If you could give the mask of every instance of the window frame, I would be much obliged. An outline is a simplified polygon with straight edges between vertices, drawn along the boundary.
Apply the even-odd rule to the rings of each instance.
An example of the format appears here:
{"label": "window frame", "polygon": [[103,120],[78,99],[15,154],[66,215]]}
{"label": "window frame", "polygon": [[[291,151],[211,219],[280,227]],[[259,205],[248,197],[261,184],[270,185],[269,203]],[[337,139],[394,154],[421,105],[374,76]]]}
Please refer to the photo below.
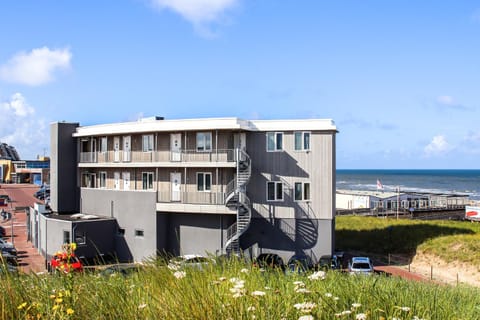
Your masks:
{"label": "window frame", "polygon": [[153,152],[154,146],[154,135],[152,134],[145,134],[143,135],[142,136],[142,152]]}
{"label": "window frame", "polygon": [[[142,172],[142,190],[154,190],[154,172],[148,171],[144,171],[146,172]],[[148,180],[150,180],[149,177],[151,177],[151,181]],[[146,186],[145,184],[147,184],[147,188]],[[146,180],[145,178],[146,176]],[[150,184],[151,182],[151,186]]]}
{"label": "window frame", "polygon": [[[271,132],[267,132],[266,135],[266,151],[269,152],[280,152],[284,151],[284,132],[278,131],[273,131]],[[269,142],[272,141],[273,143],[273,149],[271,148]],[[269,138],[273,136],[273,139]]]}
{"label": "window frame", "polygon": [[[266,184],[266,201],[269,202],[279,202],[284,201],[284,196],[285,190],[282,181],[267,181]],[[270,199],[270,190],[269,186],[273,184],[273,199]],[[279,188],[280,185],[281,190],[277,189]],[[278,197],[279,195],[279,191],[280,191],[280,197]]]}
{"label": "window frame", "polygon": [[104,189],[108,188],[107,187],[107,172],[105,171],[100,171],[99,174],[99,188]]}
{"label": "window frame", "polygon": [[[197,192],[211,192],[212,190],[212,173],[210,172],[197,172],[196,174],[196,178]],[[209,176],[209,189],[207,189],[207,181],[206,177]],[[202,176],[202,185],[199,184],[199,177]],[[201,190],[200,188],[201,186]]]}
{"label": "window frame", "polygon": [[71,243],[71,234],[70,230],[63,230],[63,244],[67,244]]}
{"label": "window frame", "polygon": [[[307,151],[311,151],[311,132],[309,131],[295,131],[294,134],[294,150],[298,152]],[[300,134],[300,146],[297,145],[297,135]],[[308,143],[308,146],[305,145]]]}
{"label": "window frame", "polygon": [[199,152],[211,152],[212,150],[212,132],[208,131],[209,132],[197,132],[196,135],[196,151]]}
{"label": "window frame", "polygon": [[[299,202],[307,202],[311,201],[311,184],[309,181],[301,182],[297,182],[299,181],[295,182],[294,183],[294,191],[293,189],[294,197],[294,201]],[[300,189],[298,190],[296,185],[300,185]],[[301,197],[296,196],[298,195],[297,190],[299,191],[299,196]]]}
{"label": "window frame", "polygon": [[108,149],[108,138],[107,136],[104,136],[100,137],[100,153],[104,154],[107,153]]}
{"label": "window frame", "polygon": [[142,229],[134,229],[134,236],[137,238],[144,238],[144,230]]}

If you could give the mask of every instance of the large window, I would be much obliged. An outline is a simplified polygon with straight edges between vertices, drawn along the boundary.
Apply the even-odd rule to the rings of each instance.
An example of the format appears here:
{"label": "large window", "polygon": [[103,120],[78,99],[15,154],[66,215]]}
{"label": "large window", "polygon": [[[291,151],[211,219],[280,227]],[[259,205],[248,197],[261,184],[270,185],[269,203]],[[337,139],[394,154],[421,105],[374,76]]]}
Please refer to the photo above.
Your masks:
{"label": "large window", "polygon": [[294,185],[294,197],[295,201],[309,201],[310,199],[310,183],[308,182],[296,182]]}
{"label": "large window", "polygon": [[105,172],[100,172],[99,174],[100,180],[99,182],[100,186],[98,187],[102,188],[106,188],[107,177],[107,173]]}
{"label": "large window", "polygon": [[142,175],[142,189],[145,190],[149,190],[153,189],[153,172],[143,172]]}
{"label": "large window", "polygon": [[306,151],[310,150],[310,132],[296,132],[294,133],[295,141],[295,150],[298,151]]}
{"label": "large window", "polygon": [[106,153],[107,151],[107,137],[101,137],[100,140],[100,152],[102,153]]}
{"label": "large window", "polygon": [[197,135],[196,139],[197,145],[197,151],[205,152],[207,151],[211,151],[212,149],[212,133],[210,132],[198,132]]}
{"label": "large window", "polygon": [[197,174],[197,191],[206,192],[211,191],[211,185],[212,177],[211,173],[206,173],[200,172],[198,173]]}
{"label": "large window", "polygon": [[78,245],[85,245],[86,243],[86,233],[84,232],[79,232],[75,231],[75,243]]}
{"label": "large window", "polygon": [[267,135],[267,151],[282,151],[283,149],[283,133],[281,132],[268,132]]}
{"label": "large window", "polygon": [[283,199],[283,183],[281,182],[267,182],[267,201],[282,201]]}
{"label": "large window", "polygon": [[143,135],[142,138],[142,148],[143,152],[148,152],[153,151],[153,135],[151,134],[149,135]]}

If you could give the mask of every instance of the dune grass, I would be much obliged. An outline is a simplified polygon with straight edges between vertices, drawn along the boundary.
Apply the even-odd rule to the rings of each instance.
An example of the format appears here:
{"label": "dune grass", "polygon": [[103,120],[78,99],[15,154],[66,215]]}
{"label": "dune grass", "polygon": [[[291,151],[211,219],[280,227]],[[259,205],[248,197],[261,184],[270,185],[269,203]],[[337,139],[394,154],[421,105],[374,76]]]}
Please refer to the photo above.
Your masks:
{"label": "dune grass", "polygon": [[399,253],[411,255],[421,252],[435,255],[447,262],[457,261],[474,265],[480,265],[480,223],[474,223],[463,221],[447,221],[443,220],[433,221],[424,221],[400,219],[401,220],[356,216],[342,216],[336,218],[336,245],[338,249],[347,250],[357,250],[377,254]]}
{"label": "dune grass", "polygon": [[39,275],[3,276],[0,282],[1,296],[1,319],[306,319],[477,319],[480,311],[480,290],[467,287],[453,287],[407,281],[383,276],[352,276],[338,272],[285,275],[275,271],[263,271],[237,260],[233,260],[212,265],[201,270],[191,269],[180,271],[169,270],[163,263],[151,262],[139,271],[126,276],[116,275],[107,277],[92,273],[61,275]]}

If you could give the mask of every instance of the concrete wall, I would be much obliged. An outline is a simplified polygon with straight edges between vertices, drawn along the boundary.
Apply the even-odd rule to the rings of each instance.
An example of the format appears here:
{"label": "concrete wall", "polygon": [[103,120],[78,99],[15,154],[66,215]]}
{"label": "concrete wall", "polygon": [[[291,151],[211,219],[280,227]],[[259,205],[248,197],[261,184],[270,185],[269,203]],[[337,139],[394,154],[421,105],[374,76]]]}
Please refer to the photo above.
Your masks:
{"label": "concrete wall", "polygon": [[54,212],[69,213],[78,212],[79,207],[79,190],[77,180],[77,170],[78,148],[76,140],[72,136],[79,124],[77,123],[54,123],[50,125],[51,138],[50,136],[51,150],[50,174],[51,192],[51,207]]}
{"label": "concrete wall", "polygon": [[[156,215],[156,192],[152,191],[126,191],[95,189],[82,188],[81,193],[81,212],[87,214],[101,215],[117,219],[119,231],[115,239],[117,256],[121,260],[130,260],[139,261],[145,258],[156,254],[157,246]],[[134,233],[137,231],[143,231],[143,236],[139,236]]]}
{"label": "concrete wall", "polygon": [[[72,221],[72,240],[77,243],[76,255],[80,257],[93,258],[103,256],[107,257],[115,255],[115,237],[117,230],[117,224],[115,220],[89,220],[85,221]],[[86,240],[85,244],[82,244],[78,237],[84,235]]]}

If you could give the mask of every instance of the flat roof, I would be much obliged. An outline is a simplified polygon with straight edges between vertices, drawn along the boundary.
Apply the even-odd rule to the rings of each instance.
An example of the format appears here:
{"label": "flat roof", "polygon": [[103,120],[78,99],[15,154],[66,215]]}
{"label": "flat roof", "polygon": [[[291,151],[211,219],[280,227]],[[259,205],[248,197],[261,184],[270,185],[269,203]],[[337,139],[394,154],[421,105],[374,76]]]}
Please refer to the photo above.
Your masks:
{"label": "flat roof", "polygon": [[290,131],[299,130],[322,131],[337,131],[334,121],[330,119],[298,119],[276,120],[246,120],[234,117],[230,118],[213,118],[181,119],[165,120],[154,117],[152,118],[146,118],[136,121],[85,126],[79,126],[73,136],[77,137],[103,135],[124,134],[128,133],[165,132],[193,131],[210,130],[228,130],[253,131]]}
{"label": "flat roof", "polygon": [[68,221],[82,222],[83,221],[97,221],[101,220],[106,221],[111,220],[115,220],[115,218],[104,216],[88,214],[79,213],[71,214],[62,214],[52,213],[50,214],[46,214],[46,217],[59,220]]}
{"label": "flat roof", "polygon": [[400,195],[418,196],[416,197],[425,196],[429,196],[452,197],[469,197],[469,194],[451,193],[443,193],[421,192],[416,191],[414,192],[405,191],[395,192],[388,192],[390,191],[385,192],[372,190],[355,190],[341,189],[337,189],[335,193],[344,194],[364,196],[374,196],[380,198],[388,198]]}

